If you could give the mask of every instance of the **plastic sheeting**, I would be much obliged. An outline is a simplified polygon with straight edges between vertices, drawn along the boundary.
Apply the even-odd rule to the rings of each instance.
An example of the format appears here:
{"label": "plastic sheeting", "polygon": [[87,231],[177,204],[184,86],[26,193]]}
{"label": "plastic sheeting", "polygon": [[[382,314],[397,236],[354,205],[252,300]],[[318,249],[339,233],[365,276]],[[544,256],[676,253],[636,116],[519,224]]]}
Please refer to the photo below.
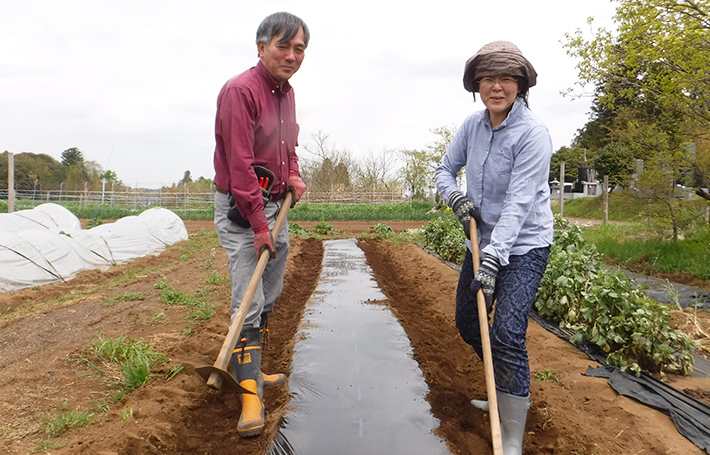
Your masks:
{"label": "plastic sheeting", "polygon": [[[603,367],[589,368],[585,375],[592,377],[608,378],[610,386],[622,395],[632,398],[646,405],[654,408],[668,415],[679,432],[700,448],[710,454],[710,406],[703,403],[665,384],[646,374],[637,377],[614,366],[607,364],[606,355],[599,347],[590,342],[584,342],[575,345],[592,359],[600,363]],[[569,341],[572,334],[569,330],[565,330],[544,318],[535,311],[530,311],[529,316],[549,331],[561,338]]]}
{"label": "plastic sheeting", "polygon": [[104,224],[82,231],[79,219],[68,210],[60,205],[47,203],[30,210],[25,210],[7,214],[0,214],[0,292],[10,292],[14,290],[68,280],[74,277],[83,270],[96,269],[106,269],[113,265],[124,263],[143,256],[160,253],[168,246],[188,238],[187,231],[183,222],[176,214],[167,209],[155,208],[143,212],[139,215],[121,218],[114,223]]}
{"label": "plastic sheeting", "polygon": [[428,389],[406,334],[389,307],[365,260],[364,252],[358,247],[356,239],[326,240],[320,281],[306,308],[297,337],[289,382],[289,392],[292,396],[292,407],[280,423],[277,435],[269,448],[269,455],[302,455],[320,453],[347,455],[352,454],[449,454],[445,441],[432,432],[439,424],[425,398]]}

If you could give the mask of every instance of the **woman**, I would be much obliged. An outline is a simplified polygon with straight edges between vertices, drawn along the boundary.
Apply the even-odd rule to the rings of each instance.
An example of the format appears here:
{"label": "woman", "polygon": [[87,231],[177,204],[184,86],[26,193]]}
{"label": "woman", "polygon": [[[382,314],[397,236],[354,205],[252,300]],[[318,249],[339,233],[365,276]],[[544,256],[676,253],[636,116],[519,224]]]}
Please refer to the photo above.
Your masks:
{"label": "woman", "polygon": [[[477,290],[483,290],[490,318],[495,303],[490,338],[504,451],[505,455],[521,454],[526,417],[529,406],[530,374],[526,346],[527,317],[546,266],[553,235],[553,225],[548,178],[552,147],[550,135],[544,124],[529,110],[527,101],[528,89],[535,85],[537,73],[514,43],[497,41],[485,45],[466,63],[463,82],[467,91],[479,94],[486,108],[469,116],[457,132],[435,174],[437,188],[461,221],[468,239],[471,216],[477,221],[482,262],[474,277],[470,240],[460,275],[456,298],[456,325],[463,339],[474,348],[479,357],[483,359],[476,299]],[[456,175],[465,166],[466,172],[466,196],[458,189]],[[473,404],[483,408],[486,402],[474,400]]]}

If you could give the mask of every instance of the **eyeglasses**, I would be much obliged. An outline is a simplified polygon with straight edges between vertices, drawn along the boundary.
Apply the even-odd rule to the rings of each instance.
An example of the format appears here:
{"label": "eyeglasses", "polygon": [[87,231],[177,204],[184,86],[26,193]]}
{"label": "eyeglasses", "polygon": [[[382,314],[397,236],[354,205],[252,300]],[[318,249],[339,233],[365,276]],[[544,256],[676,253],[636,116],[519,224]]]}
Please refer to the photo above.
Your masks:
{"label": "eyeglasses", "polygon": [[518,82],[515,78],[511,77],[503,77],[499,78],[489,77],[484,77],[479,80],[479,85],[485,88],[489,88],[493,87],[497,83],[499,83],[501,87],[508,88],[518,84]]}

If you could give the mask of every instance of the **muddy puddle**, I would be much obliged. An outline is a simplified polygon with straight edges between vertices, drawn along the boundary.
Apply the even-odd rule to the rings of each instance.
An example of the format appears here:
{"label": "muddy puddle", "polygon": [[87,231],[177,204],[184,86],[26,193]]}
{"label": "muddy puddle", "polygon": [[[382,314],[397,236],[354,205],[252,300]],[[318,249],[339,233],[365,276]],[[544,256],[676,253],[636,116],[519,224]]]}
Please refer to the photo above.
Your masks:
{"label": "muddy puddle", "polygon": [[297,337],[289,382],[289,391],[292,397],[290,409],[281,422],[278,433],[268,451],[274,455],[300,455],[324,453],[352,454],[375,453],[401,454],[424,453],[435,455],[449,453],[444,440],[432,433],[439,424],[425,399],[428,389],[404,331],[389,308],[355,239],[326,241],[320,281],[307,306]]}

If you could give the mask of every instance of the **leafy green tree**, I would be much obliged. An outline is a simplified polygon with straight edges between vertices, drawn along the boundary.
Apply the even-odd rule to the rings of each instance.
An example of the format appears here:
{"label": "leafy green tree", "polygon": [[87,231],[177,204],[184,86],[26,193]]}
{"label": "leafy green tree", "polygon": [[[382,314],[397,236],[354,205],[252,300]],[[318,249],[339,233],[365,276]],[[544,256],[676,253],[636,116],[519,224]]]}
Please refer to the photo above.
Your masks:
{"label": "leafy green tree", "polygon": [[[54,179],[54,174],[60,166],[59,162],[51,156],[44,154],[37,154],[29,152],[22,152],[24,153],[15,154],[14,159],[15,170],[14,174],[15,188],[19,190],[29,190],[34,189],[36,180],[40,181],[42,189],[52,189],[59,186]],[[8,152],[6,151],[0,155],[0,187],[7,188],[8,182]]]}
{"label": "leafy green tree", "polygon": [[612,189],[617,186],[627,186],[629,178],[633,172],[633,159],[627,149],[618,143],[613,143],[602,148],[595,158],[593,164],[599,178],[603,178],[604,175],[608,176],[609,184]]}
{"label": "leafy green tree", "polygon": [[438,136],[438,139],[432,143],[428,144],[426,148],[430,160],[434,162],[436,166],[440,163],[456,133],[457,129],[453,126],[444,126],[432,129],[432,133]]}
{"label": "leafy green tree", "polygon": [[[618,26],[615,33],[602,28],[595,31],[591,39],[587,39],[581,31],[567,35],[566,47],[568,54],[578,59],[579,85],[595,85],[600,106],[611,111],[614,117],[611,133],[612,142],[622,142],[636,157],[643,153],[651,163],[669,161],[672,154],[695,172],[701,181],[710,180],[710,172],[707,143],[710,132],[710,46],[710,0],[617,0],[619,5],[614,19]],[[689,142],[696,143],[694,156],[683,151],[683,144]],[[696,193],[710,201],[710,193],[698,186]]]}
{"label": "leafy green tree", "polygon": [[82,152],[78,148],[74,147],[64,150],[61,155],[61,164],[68,167],[71,166],[84,166],[84,158]]}
{"label": "leafy green tree", "polygon": [[[412,198],[417,199],[425,199],[428,195],[435,187],[434,174],[436,169],[440,164],[456,132],[456,128],[451,126],[441,126],[430,131],[438,137],[437,140],[429,144],[422,150],[404,150],[400,151],[400,157],[404,165],[400,170],[400,177],[405,187],[410,193]],[[437,192],[436,196],[437,200],[440,196]]]}
{"label": "leafy green tree", "polygon": [[102,179],[109,183],[118,183],[119,181],[116,172],[111,170],[106,170],[101,176]]}
{"label": "leafy green tree", "polygon": [[406,190],[410,192],[411,199],[426,199],[429,191],[434,185],[430,156],[426,150],[417,150],[403,150],[400,152],[401,158],[404,163],[400,170],[400,176],[405,186]]}
{"label": "leafy green tree", "polygon": [[599,103],[598,97],[595,98],[591,106],[591,111],[590,119],[583,128],[579,129],[572,143],[573,148],[581,148],[596,152],[600,150],[610,142],[609,134],[612,122],[615,117],[612,110],[604,106]]}
{"label": "leafy green tree", "polygon": [[561,162],[565,161],[565,182],[573,182],[577,180],[579,176],[579,167],[591,167],[594,155],[584,148],[579,146],[571,147],[563,146],[552,155],[550,166],[550,173],[549,180],[559,180],[560,174],[560,168]]}

